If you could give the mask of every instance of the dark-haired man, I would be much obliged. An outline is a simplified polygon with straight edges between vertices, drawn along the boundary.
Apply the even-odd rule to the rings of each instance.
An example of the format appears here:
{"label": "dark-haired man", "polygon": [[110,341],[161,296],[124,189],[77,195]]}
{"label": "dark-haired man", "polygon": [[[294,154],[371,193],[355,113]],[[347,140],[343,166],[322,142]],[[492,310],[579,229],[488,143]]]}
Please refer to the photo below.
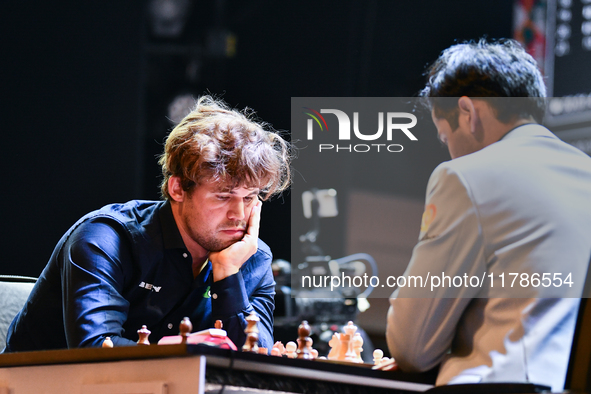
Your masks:
{"label": "dark-haired man", "polygon": [[[486,278],[484,287],[464,282],[459,286],[450,282],[433,289],[432,298],[416,299],[415,289],[402,288],[394,292],[388,316],[387,336],[389,348],[399,367],[406,371],[427,370],[440,365],[437,384],[488,382],[530,382],[551,386],[554,392],[563,388],[579,302],[578,298],[560,298],[561,290],[545,294],[547,282],[536,287],[521,280],[524,273],[530,278],[558,278],[579,281],[584,277],[591,252],[591,158],[563,142],[539,124],[543,116],[545,87],[535,62],[515,41],[457,44],[444,51],[430,69],[422,95],[429,106],[440,140],[448,147],[452,160],[439,165],[432,174],[427,187],[425,210],[419,238],[407,270],[406,275]],[[517,286],[510,290],[512,272],[520,275]],[[546,294],[559,294],[554,298],[543,298]],[[499,279],[504,274],[504,290]]]}
{"label": "dark-haired man", "polygon": [[289,183],[289,151],[287,143],[277,134],[270,131],[241,112],[230,109],[222,102],[207,96],[199,99],[195,109],[184,118],[167,137],[165,151],[160,160],[164,177],[161,190],[166,201],[134,201],[106,206],[83,217],[60,240],[26,303],[9,328],[6,351],[18,351],[93,346],[101,346],[106,337],[110,337],[115,346],[132,345],[138,340],[137,330],[146,324],[151,331],[150,341],[155,343],[164,336],[178,334],[182,317],[190,317],[195,330],[212,328],[215,320],[221,319],[230,339],[240,347],[244,342],[245,317],[253,311],[259,315],[259,345],[269,348],[273,345],[274,282],[271,267],[271,251],[258,237],[261,201],[285,189]]}

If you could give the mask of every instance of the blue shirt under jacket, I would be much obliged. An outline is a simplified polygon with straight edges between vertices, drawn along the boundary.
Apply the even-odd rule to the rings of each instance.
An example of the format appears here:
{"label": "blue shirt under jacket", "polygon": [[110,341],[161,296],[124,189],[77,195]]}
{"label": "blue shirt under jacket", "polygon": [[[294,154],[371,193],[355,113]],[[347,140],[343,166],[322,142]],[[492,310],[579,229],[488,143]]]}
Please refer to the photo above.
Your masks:
{"label": "blue shirt under jacket", "polygon": [[207,263],[197,278],[193,278],[191,255],[184,244],[168,202],[137,201],[108,205],[81,218],[60,240],[25,305],[11,324],[7,338],[6,352],[79,347],[99,346],[108,335],[116,346],[135,344],[138,339],[137,330],[146,325],[151,332],[150,342],[155,343],[164,336],[178,334],[180,321],[186,316],[191,319],[194,331],[211,328],[215,320],[222,320],[229,337],[240,348],[245,340],[246,317],[253,311],[259,316],[259,345],[270,349],[274,343],[272,338],[275,284],[271,269],[272,256],[269,247],[259,239],[258,251],[245,263],[237,274],[213,283],[211,263]]}

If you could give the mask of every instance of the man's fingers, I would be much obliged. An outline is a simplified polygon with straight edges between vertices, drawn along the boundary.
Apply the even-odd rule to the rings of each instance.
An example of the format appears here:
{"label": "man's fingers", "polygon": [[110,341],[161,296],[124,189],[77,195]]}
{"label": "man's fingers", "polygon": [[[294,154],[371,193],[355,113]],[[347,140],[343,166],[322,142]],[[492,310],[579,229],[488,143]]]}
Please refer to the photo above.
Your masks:
{"label": "man's fingers", "polygon": [[213,281],[218,281],[231,275],[237,272],[240,268],[257,250],[261,208],[262,203],[259,199],[251,210],[246,231],[243,238],[240,241],[233,243],[224,249],[218,252],[211,252],[209,256],[213,266]]}
{"label": "man's fingers", "polygon": [[260,223],[260,215],[262,206],[262,202],[257,197],[257,202],[251,211],[247,231],[248,234],[258,240],[259,229]]}
{"label": "man's fingers", "polygon": [[398,369],[398,365],[394,359],[389,360],[380,364],[376,366],[372,367],[372,369],[376,370],[389,371],[396,370]]}

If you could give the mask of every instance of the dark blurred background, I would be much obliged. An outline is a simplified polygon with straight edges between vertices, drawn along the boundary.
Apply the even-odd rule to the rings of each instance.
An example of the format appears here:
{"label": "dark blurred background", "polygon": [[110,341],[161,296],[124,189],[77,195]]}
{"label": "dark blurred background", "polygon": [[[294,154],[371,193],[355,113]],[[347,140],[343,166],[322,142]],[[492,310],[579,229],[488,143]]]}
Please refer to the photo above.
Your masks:
{"label": "dark blurred background", "polygon": [[[155,156],[161,152],[163,139],[173,124],[167,120],[169,104],[179,95],[209,92],[223,97],[232,107],[253,107],[261,118],[280,130],[289,130],[290,96],[412,96],[421,88],[423,67],[457,39],[512,36],[512,1],[311,1],[283,2],[254,0],[178,1],[101,0],[48,2],[37,0],[4,0],[0,5],[1,66],[3,179],[0,215],[2,222],[0,273],[38,276],[61,235],[81,216],[108,203],[158,198],[159,171]],[[290,259],[290,246],[288,241],[290,196],[289,192],[264,207],[261,237],[270,244],[277,258]]]}

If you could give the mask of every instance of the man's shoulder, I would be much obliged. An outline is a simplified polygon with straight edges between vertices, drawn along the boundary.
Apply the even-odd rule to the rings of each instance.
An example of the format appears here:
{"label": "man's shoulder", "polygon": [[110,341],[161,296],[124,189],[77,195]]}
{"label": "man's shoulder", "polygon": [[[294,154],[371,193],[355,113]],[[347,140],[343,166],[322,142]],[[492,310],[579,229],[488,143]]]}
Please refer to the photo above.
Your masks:
{"label": "man's shoulder", "polygon": [[500,176],[505,177],[509,176],[511,172],[504,172],[505,169],[518,169],[522,166],[545,160],[549,151],[560,149],[576,151],[576,149],[560,140],[547,128],[538,124],[527,124],[514,129],[499,141],[470,154],[441,163],[433,172],[434,176],[451,173],[468,178],[475,176],[479,178]]}
{"label": "man's shoulder", "polygon": [[501,155],[494,149],[490,149],[492,145],[485,148],[467,155],[463,156],[447,161],[440,163],[433,172],[434,174],[441,173],[449,173],[468,174],[482,171],[482,169],[489,169],[495,163],[503,160]]}
{"label": "man's shoulder", "polygon": [[106,205],[99,209],[88,213],[79,220],[79,223],[86,222],[92,222],[93,219],[101,218],[115,221],[125,226],[131,226],[135,227],[140,226],[147,221],[151,221],[157,214],[164,201],[133,200],[123,203],[114,203]]}
{"label": "man's shoulder", "polygon": [[166,202],[162,201],[140,200],[132,200],[124,203],[114,203],[106,205],[101,208],[90,213],[86,216],[111,216],[117,218],[132,218],[138,220],[149,217],[161,207]]}
{"label": "man's shoulder", "polygon": [[509,175],[510,169],[513,171],[517,166],[509,160],[504,159],[504,152],[490,149],[488,149],[490,146],[476,152],[441,163],[434,169],[429,179],[427,190],[427,197],[436,192],[445,193],[450,200],[453,200],[458,193],[464,193],[468,195],[471,200],[473,197],[473,189],[497,185],[501,182],[505,182]]}
{"label": "man's shoulder", "polygon": [[149,231],[153,227],[159,227],[158,222],[158,214],[160,207],[165,203],[160,201],[132,200],[125,203],[115,203],[106,205],[85,215],[76,222],[65,235],[63,240],[70,239],[71,235],[78,234],[73,239],[79,239],[81,235],[84,239],[89,237],[94,238],[99,238],[108,234],[115,236],[118,234],[128,233],[136,242],[143,232]]}
{"label": "man's shoulder", "polygon": [[474,167],[470,166],[469,161],[463,160],[459,160],[465,158],[465,156],[452,160],[443,162],[438,165],[433,171],[430,177],[429,182],[430,188],[442,182],[445,182],[451,178],[456,179],[463,178],[463,174],[466,170],[473,171]]}

